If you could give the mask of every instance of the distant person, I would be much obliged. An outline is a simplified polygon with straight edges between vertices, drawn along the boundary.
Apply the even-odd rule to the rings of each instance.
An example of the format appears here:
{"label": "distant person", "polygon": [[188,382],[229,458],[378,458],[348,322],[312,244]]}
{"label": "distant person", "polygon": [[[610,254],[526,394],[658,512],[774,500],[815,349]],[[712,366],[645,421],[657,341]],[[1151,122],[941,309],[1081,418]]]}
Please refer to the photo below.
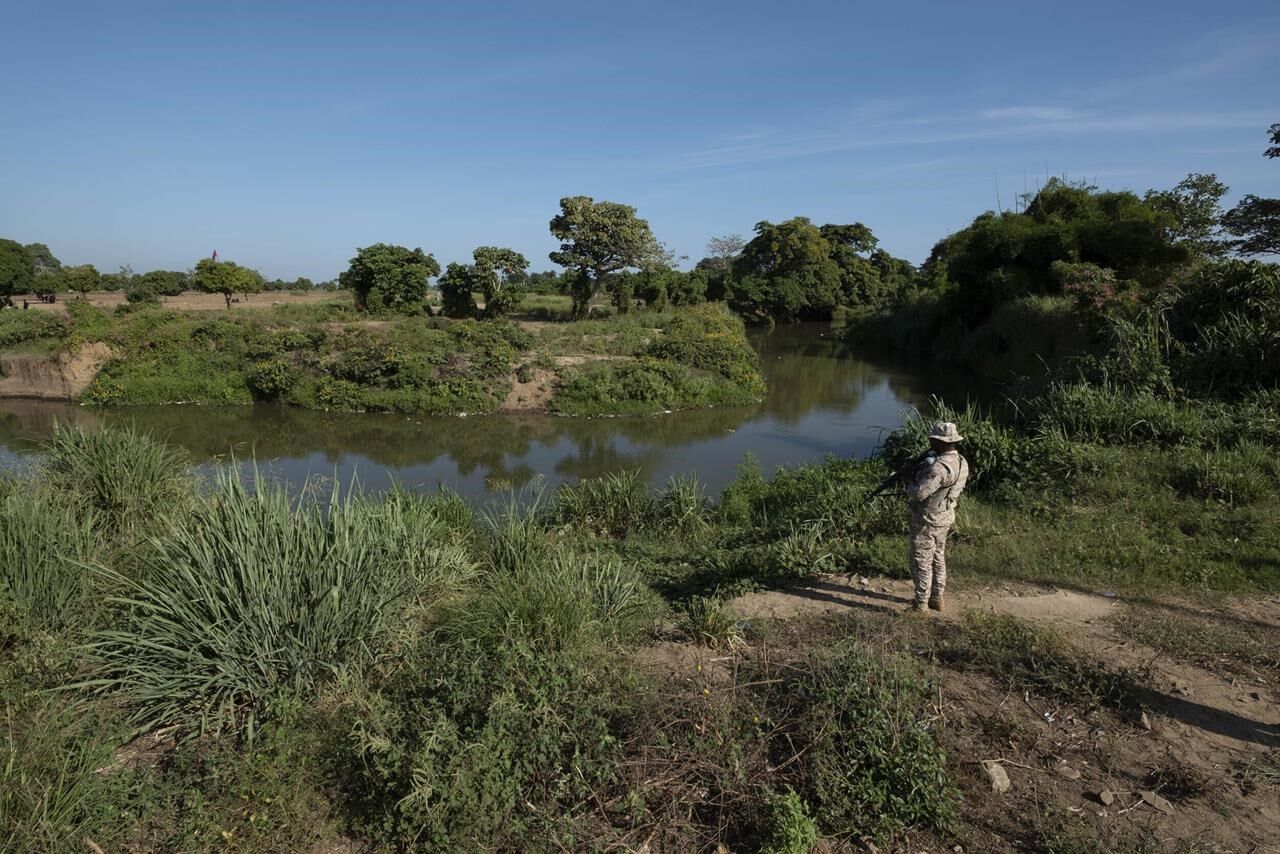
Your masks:
{"label": "distant person", "polygon": [[947,536],[955,520],[955,507],[969,476],[969,464],[957,449],[963,439],[953,422],[936,423],[928,435],[931,451],[907,482],[906,492],[911,512],[910,547],[910,563],[914,586],[914,600],[909,610],[922,613],[928,609],[943,612],[946,580],[945,552]]}

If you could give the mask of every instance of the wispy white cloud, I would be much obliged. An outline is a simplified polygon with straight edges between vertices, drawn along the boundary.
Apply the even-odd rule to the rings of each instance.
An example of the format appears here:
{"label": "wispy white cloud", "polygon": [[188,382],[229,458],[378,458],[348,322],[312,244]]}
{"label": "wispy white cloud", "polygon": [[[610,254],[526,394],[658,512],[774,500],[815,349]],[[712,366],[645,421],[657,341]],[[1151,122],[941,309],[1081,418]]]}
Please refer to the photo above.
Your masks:
{"label": "wispy white cloud", "polygon": [[1066,107],[1035,105],[998,108],[983,110],[980,115],[987,120],[1019,120],[1051,122],[1076,120],[1089,117],[1090,113]]}
{"label": "wispy white cloud", "polygon": [[918,122],[891,122],[829,128],[795,135],[773,133],[734,145],[716,145],[678,157],[670,166],[679,170],[759,163],[819,156],[864,149],[950,144],[960,142],[1054,135],[1111,134],[1265,127],[1270,115],[1261,111],[1195,112],[1088,113],[1070,108],[1038,107],[985,110],[965,117],[949,116],[947,122],[937,122],[937,132],[921,132]]}

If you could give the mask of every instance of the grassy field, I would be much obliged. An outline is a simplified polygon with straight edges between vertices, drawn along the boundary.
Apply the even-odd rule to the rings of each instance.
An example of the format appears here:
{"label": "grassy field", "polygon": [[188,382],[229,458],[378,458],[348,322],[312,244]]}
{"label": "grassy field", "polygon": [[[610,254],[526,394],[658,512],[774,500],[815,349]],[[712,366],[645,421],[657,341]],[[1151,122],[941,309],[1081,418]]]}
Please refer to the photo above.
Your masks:
{"label": "grassy field", "polygon": [[[85,344],[106,345],[110,354],[78,399],[94,405],[169,404],[243,404],[269,400],[312,409],[444,414],[485,413],[500,409],[548,411],[571,415],[651,414],[670,410],[754,403],[765,388],[741,323],[720,306],[705,305],[679,311],[630,315],[578,322],[453,320],[435,317],[368,319],[340,298],[275,305],[264,296],[256,310],[209,311],[146,307],[105,312],[89,300],[63,303],[64,313],[11,311],[0,315],[0,355],[39,359],[58,353],[74,354]],[[529,312],[543,316],[557,298],[535,297]],[[52,382],[63,374],[50,370]]]}
{"label": "grassy field", "polygon": [[[1251,850],[1280,831],[1264,809],[1276,797],[1280,663],[1275,656],[1280,565],[1280,485],[1270,476],[1234,486],[1254,460],[1249,443],[1220,441],[1205,451],[1017,432],[970,413],[957,413],[976,472],[951,547],[951,607],[943,619],[903,618],[906,514],[900,501],[863,499],[924,428],[912,422],[887,446],[884,459],[830,462],[764,476],[750,462],[714,501],[690,478],[653,493],[634,472],[568,486],[507,511],[480,515],[454,495],[288,495],[272,483],[198,482],[177,452],[135,433],[58,430],[35,472],[0,484],[0,683],[7,723],[0,733],[0,848],[139,850],[718,850],[893,850],[1174,851]],[[1013,783],[1007,794],[992,792],[993,764]]]}

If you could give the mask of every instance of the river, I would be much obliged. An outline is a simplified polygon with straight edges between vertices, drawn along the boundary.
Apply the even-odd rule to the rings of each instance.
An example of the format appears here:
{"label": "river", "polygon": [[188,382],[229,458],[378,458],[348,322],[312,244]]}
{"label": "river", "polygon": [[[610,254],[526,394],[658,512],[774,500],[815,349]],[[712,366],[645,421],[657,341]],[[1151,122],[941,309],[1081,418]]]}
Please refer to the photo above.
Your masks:
{"label": "river", "polygon": [[718,494],[749,452],[768,475],[778,467],[820,461],[828,455],[865,456],[873,452],[885,434],[900,424],[903,412],[915,406],[926,411],[933,395],[958,403],[978,387],[970,379],[897,362],[858,356],[830,337],[826,324],[801,324],[751,332],[769,387],[766,399],[756,406],[674,413],[655,417],[578,419],[539,415],[494,415],[463,418],[317,412],[267,405],[243,407],[190,406],[91,408],[71,404],[15,400],[0,401],[0,467],[18,467],[56,423],[109,424],[132,423],[187,449],[202,467],[253,460],[270,476],[298,485],[316,476],[356,482],[365,489],[383,489],[395,482],[414,489],[434,490],[443,484],[472,499],[544,483],[547,487],[613,471],[639,468],[655,486],[675,475],[695,473],[710,495]]}

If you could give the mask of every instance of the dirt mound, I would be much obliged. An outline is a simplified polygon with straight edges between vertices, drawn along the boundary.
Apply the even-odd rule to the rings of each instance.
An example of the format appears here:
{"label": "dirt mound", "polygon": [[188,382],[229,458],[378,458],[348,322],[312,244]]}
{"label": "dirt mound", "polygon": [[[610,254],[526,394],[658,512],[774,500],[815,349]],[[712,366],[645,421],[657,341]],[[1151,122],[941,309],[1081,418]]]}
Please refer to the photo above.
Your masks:
{"label": "dirt mound", "polygon": [[113,354],[105,343],[96,342],[83,345],[74,353],[61,353],[56,356],[14,355],[0,355],[0,398],[11,397],[62,400],[73,400],[91,383],[99,370]]}

